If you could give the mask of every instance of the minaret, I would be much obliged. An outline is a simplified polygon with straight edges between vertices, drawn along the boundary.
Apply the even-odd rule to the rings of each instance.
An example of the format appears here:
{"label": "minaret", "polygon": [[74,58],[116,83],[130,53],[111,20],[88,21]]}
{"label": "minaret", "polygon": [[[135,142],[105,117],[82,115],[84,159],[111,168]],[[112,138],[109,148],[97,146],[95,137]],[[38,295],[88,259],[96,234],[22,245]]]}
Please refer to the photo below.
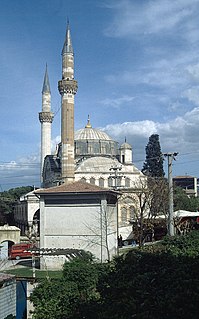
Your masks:
{"label": "minaret", "polygon": [[61,169],[62,183],[69,183],[74,181],[75,164],[74,161],[74,95],[76,94],[78,86],[77,85],[77,81],[74,80],[74,57],[70,31],[69,22],[67,25],[66,36],[62,52],[62,79],[58,83],[58,88],[62,98],[61,105],[62,109],[61,116],[61,144],[62,148]]}
{"label": "minaret", "polygon": [[44,159],[46,156],[51,154],[51,126],[53,119],[54,115],[51,111],[51,94],[49,81],[47,69],[47,64],[44,79],[42,93],[42,112],[39,113],[39,119],[41,123],[41,186],[43,182],[43,178],[42,175],[43,169]]}

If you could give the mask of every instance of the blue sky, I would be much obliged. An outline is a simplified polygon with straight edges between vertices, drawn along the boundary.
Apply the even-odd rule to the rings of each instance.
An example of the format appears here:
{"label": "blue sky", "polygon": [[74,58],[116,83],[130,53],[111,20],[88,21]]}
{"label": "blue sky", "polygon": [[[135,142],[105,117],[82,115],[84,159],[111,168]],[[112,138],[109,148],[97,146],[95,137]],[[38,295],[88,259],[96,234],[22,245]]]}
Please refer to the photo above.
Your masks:
{"label": "blue sky", "polygon": [[0,103],[1,107],[0,126],[0,184],[1,190],[24,185],[39,185],[40,124],[37,116],[41,109],[41,93],[46,62],[48,67],[52,99],[52,110],[56,114],[52,128],[52,137],[54,145],[59,141],[60,129],[60,96],[56,86],[61,77],[61,52],[64,41],[67,19],[69,17],[75,57],[75,77],[78,82],[79,88],[75,100],[75,129],[85,127],[88,113],[93,127],[103,129],[114,139],[121,143],[126,139],[133,147],[133,161],[138,168],[142,168],[145,157],[145,147],[151,134],[159,134],[162,152],[179,152],[173,167],[173,175],[190,175],[198,177],[199,149],[199,24],[198,16],[199,10],[199,0],[167,0],[161,1],[141,0],[10,0],[0,0]]}

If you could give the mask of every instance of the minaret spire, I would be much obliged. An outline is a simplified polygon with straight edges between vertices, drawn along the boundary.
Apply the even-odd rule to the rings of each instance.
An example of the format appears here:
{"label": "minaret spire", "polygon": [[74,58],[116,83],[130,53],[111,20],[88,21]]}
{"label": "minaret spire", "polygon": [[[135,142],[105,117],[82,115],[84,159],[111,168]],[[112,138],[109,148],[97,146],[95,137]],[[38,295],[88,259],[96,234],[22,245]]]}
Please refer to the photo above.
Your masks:
{"label": "minaret spire", "polygon": [[73,55],[73,50],[71,37],[70,30],[69,20],[67,20],[67,24],[66,35],[64,45],[62,51],[62,55],[66,54],[70,54],[72,53]]}
{"label": "minaret spire", "polygon": [[46,68],[44,78],[42,93],[42,112],[39,113],[39,118],[41,125],[41,186],[43,183],[43,175],[42,177],[44,160],[46,156],[51,154],[51,127],[54,116],[54,115],[51,111],[51,94],[49,80],[47,68],[47,64],[46,63]]}
{"label": "minaret spire", "polygon": [[43,85],[42,94],[45,93],[51,93],[49,80],[47,67],[47,63],[46,62],[46,67],[44,79]]}
{"label": "minaret spire", "polygon": [[62,52],[62,79],[58,83],[58,88],[62,98],[61,127],[61,144],[62,146],[61,167],[62,183],[68,183],[74,181],[75,164],[74,159],[74,95],[76,94],[78,86],[77,85],[77,81],[74,80],[74,57],[71,37],[70,32],[69,21],[67,24],[66,35],[64,44]]}

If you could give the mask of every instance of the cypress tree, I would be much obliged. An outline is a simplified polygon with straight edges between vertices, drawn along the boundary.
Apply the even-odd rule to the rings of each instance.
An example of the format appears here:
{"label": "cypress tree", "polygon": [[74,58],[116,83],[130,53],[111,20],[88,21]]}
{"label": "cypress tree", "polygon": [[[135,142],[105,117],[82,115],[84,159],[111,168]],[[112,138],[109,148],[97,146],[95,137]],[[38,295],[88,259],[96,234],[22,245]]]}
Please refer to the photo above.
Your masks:
{"label": "cypress tree", "polygon": [[143,167],[142,172],[146,175],[152,177],[164,177],[165,173],[164,174],[163,163],[164,160],[162,156],[160,144],[159,139],[159,135],[157,134],[153,134],[149,137],[149,141],[145,148],[146,154],[146,159],[143,165]]}

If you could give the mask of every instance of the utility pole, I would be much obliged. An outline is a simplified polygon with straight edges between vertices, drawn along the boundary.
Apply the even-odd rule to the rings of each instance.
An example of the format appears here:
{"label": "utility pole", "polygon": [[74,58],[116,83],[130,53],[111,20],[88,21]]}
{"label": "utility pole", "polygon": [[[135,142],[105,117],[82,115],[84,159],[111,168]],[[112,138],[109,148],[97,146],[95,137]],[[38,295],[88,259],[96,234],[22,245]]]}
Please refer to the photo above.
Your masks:
{"label": "utility pole", "polygon": [[169,206],[168,223],[168,232],[169,236],[173,236],[175,235],[174,222],[173,205],[173,188],[172,171],[172,164],[173,158],[175,161],[175,157],[179,154],[176,152],[172,153],[163,153],[164,156],[167,157],[168,161],[168,177],[169,195]]}
{"label": "utility pole", "polygon": [[[114,185],[113,189],[116,191],[118,187],[118,179],[119,175],[120,177],[124,176],[122,172],[121,174],[122,166],[123,165],[119,166],[115,165],[116,166],[111,166],[109,170],[113,172],[110,173],[110,178],[111,176],[114,180]],[[119,229],[118,212],[118,200],[117,202],[117,209],[116,207],[117,213],[117,233],[116,235],[118,240],[119,234]],[[119,247],[117,243],[117,254],[119,257]]]}

